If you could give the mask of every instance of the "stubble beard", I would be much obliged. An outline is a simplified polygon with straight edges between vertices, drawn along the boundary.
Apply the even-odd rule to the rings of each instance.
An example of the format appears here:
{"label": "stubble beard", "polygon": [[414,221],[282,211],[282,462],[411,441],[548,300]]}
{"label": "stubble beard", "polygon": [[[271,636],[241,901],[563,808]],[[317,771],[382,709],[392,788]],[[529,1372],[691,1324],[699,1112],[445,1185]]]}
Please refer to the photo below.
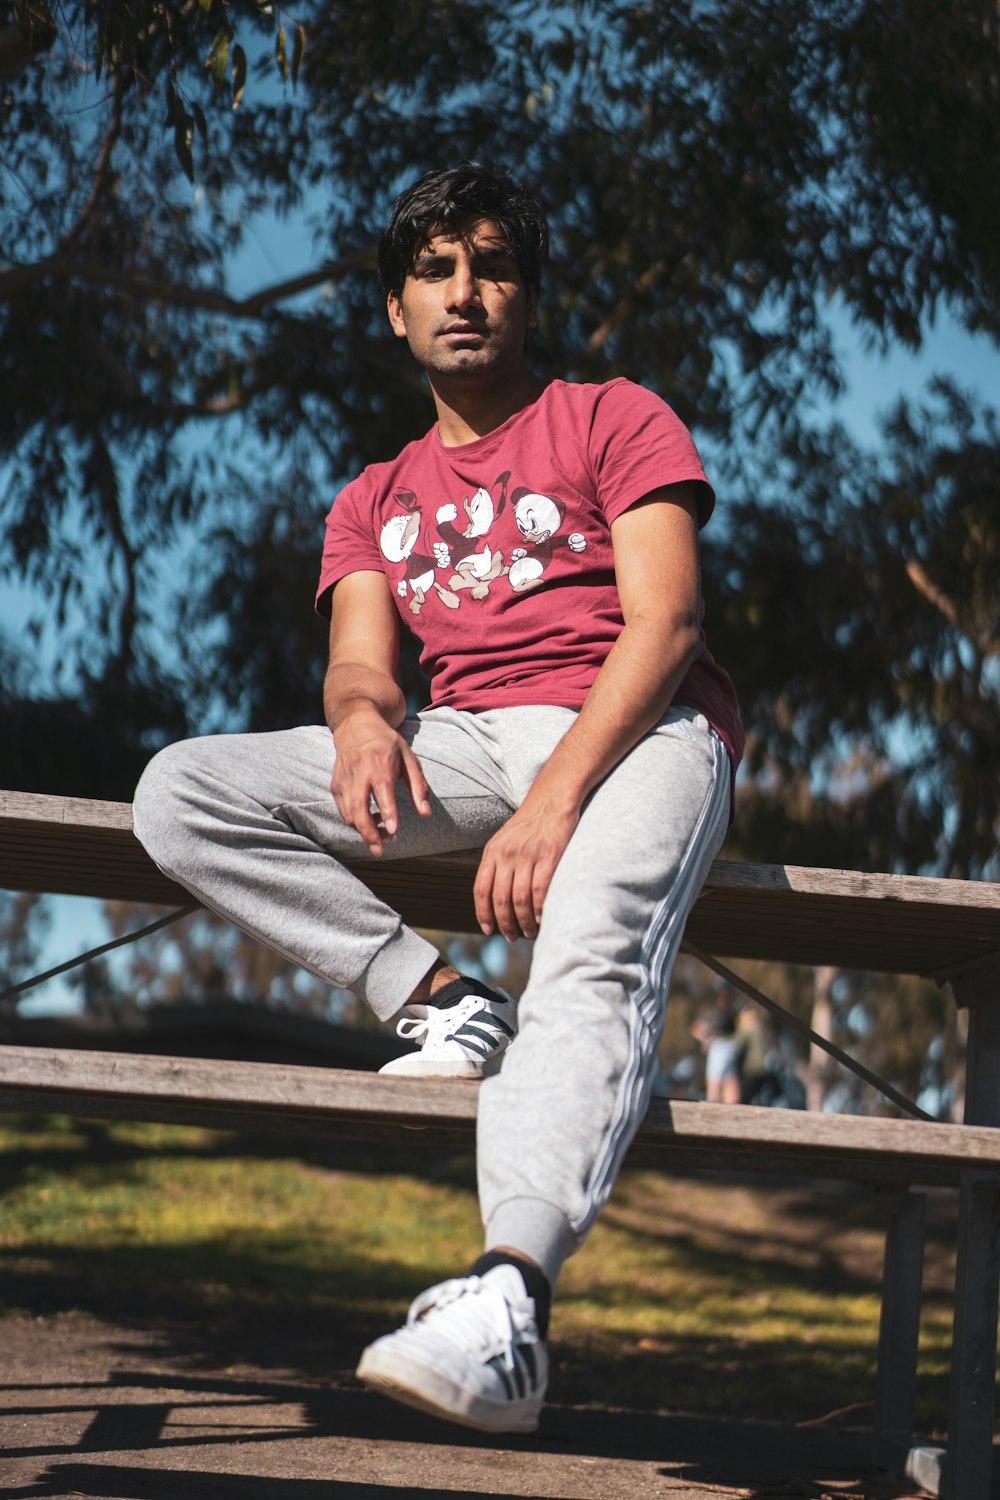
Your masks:
{"label": "stubble beard", "polygon": [[426,362],[420,361],[427,375],[456,380],[490,377],[496,380],[515,380],[524,356],[511,347],[496,343],[484,334],[482,343],[474,347],[449,348],[435,339],[427,353]]}

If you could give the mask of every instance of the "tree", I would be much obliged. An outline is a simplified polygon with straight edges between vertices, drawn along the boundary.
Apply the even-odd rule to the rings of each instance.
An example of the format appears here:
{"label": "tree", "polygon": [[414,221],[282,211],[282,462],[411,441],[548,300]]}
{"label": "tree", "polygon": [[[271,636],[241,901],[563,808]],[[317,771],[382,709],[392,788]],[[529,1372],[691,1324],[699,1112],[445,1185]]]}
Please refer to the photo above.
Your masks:
{"label": "tree", "polygon": [[[13,894],[0,892],[0,991],[30,978],[37,964],[41,945],[50,916],[38,894],[21,892]],[[0,1007],[1,1018],[5,1007]]]}
{"label": "tree", "polygon": [[749,760],[754,790],[743,809],[741,836],[752,844],[764,828],[777,831],[791,861],[855,864],[872,869],[928,869],[957,877],[997,875],[1000,805],[996,796],[1000,731],[1000,432],[996,414],[947,382],[935,381],[925,402],[898,405],[884,421],[885,449],[879,456],[862,453],[841,428],[799,435],[786,446],[786,492],[766,505],[747,499],[735,507],[728,539],[717,555],[721,633],[752,729]]}
{"label": "tree", "polygon": [[[508,162],[543,194],[555,227],[536,361],[542,370],[591,381],[625,373],[663,392],[708,448],[724,499],[705,562],[713,644],[736,676],[752,741],[736,836],[747,856],[981,875],[996,870],[997,419],[973,397],[941,384],[887,418],[882,452],[862,454],[843,432],[810,424],[812,397],[842,386],[829,315],[846,313],[873,347],[917,346],[936,313],[1000,338],[1000,48],[993,0],[839,0],[809,8],[784,0],[573,0],[543,12],[522,0],[382,0],[287,9],[250,0],[0,1],[0,575],[41,598],[28,631],[0,646],[0,785],[125,798],[157,745],[205,728],[270,728],[317,717],[324,638],[310,607],[325,510],[343,479],[426,428],[430,406],[410,363],[389,335],[372,274],[375,238],[395,190],[422,169],[470,155]],[[251,250],[266,235],[272,271],[249,270]],[[410,653],[408,687],[421,693]]]}
{"label": "tree", "polygon": [[[535,6],[440,0],[310,8],[301,19],[259,3],[21,3],[1,6],[0,61],[5,118],[0,218],[0,371],[11,398],[0,411],[5,496],[0,511],[0,566],[44,593],[43,658],[58,665],[3,693],[27,735],[51,720],[86,721],[92,755],[51,757],[41,771],[16,746],[5,750],[0,779],[123,796],[153,744],[212,722],[266,726],[315,715],[321,633],[307,613],[324,508],[343,477],[426,426],[428,406],[404,356],[389,339],[371,276],[373,237],[395,187],[423,167],[473,153],[511,161],[544,191],[557,231],[539,355],[544,367],[590,380],[626,372],[666,392],[684,418],[728,457],[730,485],[765,471],[777,440],[802,443],[802,390],[841,380],[823,310],[835,298],[876,341],[919,342],[924,320],[945,304],[969,326],[998,333],[1000,195],[992,162],[1000,110],[995,8],[983,2],[941,7],[923,0],[837,0],[815,16],[783,0],[662,7],[601,1],[562,6],[540,20]],[[239,289],[241,257],[264,218],[287,225],[296,273],[247,293]]]}
{"label": "tree", "polygon": [[[133,1011],[155,1001],[176,1002],[186,1000],[209,1003],[225,999],[259,1001],[262,996],[275,1008],[291,1008],[323,1018],[360,1019],[368,1014],[352,995],[335,991],[228,923],[202,909],[123,950],[115,957],[94,959],[75,972],[70,982],[81,990],[85,1008],[95,1013],[107,1008],[117,1013]],[[105,904],[111,933],[117,938],[156,919],[157,912],[131,903],[113,901]]]}

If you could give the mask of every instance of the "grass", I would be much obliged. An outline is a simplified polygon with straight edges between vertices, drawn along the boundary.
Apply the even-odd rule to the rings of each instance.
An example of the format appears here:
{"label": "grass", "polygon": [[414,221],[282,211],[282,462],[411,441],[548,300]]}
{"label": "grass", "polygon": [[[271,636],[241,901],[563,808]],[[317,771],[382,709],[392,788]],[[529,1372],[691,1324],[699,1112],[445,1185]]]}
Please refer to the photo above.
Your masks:
{"label": "grass", "polygon": [[[343,1378],[366,1339],[400,1321],[412,1296],[430,1282],[462,1270],[479,1249],[479,1220],[469,1156],[420,1156],[417,1142],[388,1154],[352,1144],[305,1148],[194,1129],[27,1118],[0,1125],[0,1295],[7,1311],[91,1314],[107,1321],[166,1329],[176,1348],[207,1364],[235,1357],[265,1368],[294,1368],[321,1379]],[[585,1249],[566,1265],[553,1325],[553,1400],[811,1422],[850,1409],[839,1421],[869,1422],[880,1302],[881,1216],[872,1194],[835,1185],[767,1186],[637,1171],[627,1173]],[[954,1204],[943,1194],[932,1202],[921,1353],[919,1421],[927,1432],[940,1431],[946,1417]]]}

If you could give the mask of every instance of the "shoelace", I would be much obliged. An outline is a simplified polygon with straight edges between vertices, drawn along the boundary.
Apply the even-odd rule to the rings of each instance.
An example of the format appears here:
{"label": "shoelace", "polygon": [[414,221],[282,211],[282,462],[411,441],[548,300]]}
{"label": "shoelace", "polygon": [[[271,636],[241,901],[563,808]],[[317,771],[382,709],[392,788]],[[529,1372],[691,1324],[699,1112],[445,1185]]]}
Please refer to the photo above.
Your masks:
{"label": "shoelace", "polygon": [[418,1040],[427,1035],[431,1029],[429,1022],[426,1018],[418,1018],[404,1017],[397,1024],[397,1035],[405,1039]]}
{"label": "shoelace", "polygon": [[[439,1319],[447,1325],[448,1337],[468,1352],[489,1358],[499,1354],[506,1369],[514,1370],[513,1344],[519,1336],[523,1342],[536,1342],[536,1336],[532,1319],[528,1313],[511,1305],[499,1290],[484,1283],[481,1278],[475,1276],[449,1280],[422,1293],[411,1306],[406,1324],[409,1328],[425,1317]],[[460,1300],[462,1304],[460,1312],[455,1306]]]}
{"label": "shoelace", "polygon": [[428,1004],[426,1016],[419,1017],[403,1017],[397,1024],[396,1031],[400,1038],[418,1041],[434,1033],[439,1033],[442,1040],[447,1039],[459,1025],[484,1008],[482,1000],[475,996],[471,996],[443,1011]]}

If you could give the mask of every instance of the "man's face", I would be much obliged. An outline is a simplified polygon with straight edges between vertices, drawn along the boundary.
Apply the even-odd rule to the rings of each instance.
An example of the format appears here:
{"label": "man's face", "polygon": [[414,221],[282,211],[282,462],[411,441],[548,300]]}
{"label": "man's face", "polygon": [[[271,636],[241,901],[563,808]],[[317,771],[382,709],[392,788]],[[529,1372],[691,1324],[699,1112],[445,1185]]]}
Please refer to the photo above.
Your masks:
{"label": "man's face", "polygon": [[465,238],[454,239],[447,233],[437,234],[418,252],[400,298],[390,292],[388,299],[389,320],[396,335],[407,339],[414,357],[430,376],[477,379],[505,378],[516,373],[523,363],[526,329],[536,326],[536,295],[525,288],[518,266],[505,238],[491,221],[485,219],[471,227]]}

